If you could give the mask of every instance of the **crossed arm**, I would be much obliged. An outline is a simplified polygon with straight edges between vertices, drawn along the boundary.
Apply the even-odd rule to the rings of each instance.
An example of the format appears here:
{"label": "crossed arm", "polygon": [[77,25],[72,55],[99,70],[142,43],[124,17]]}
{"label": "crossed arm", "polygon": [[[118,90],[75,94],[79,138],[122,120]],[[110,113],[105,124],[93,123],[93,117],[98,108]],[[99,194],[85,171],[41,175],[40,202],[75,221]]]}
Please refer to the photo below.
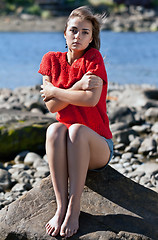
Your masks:
{"label": "crossed arm", "polygon": [[51,77],[47,76],[43,76],[43,85],[41,85],[42,90],[41,91],[41,95],[46,104],[47,107],[50,112],[55,112],[59,111],[63,109],[70,104],[78,106],[82,106],[91,107],[95,106],[98,102],[99,101],[102,89],[103,81],[100,77],[94,75],[90,72],[88,72],[77,82],[70,88],[68,89],[63,89],[55,87],[51,82]]}

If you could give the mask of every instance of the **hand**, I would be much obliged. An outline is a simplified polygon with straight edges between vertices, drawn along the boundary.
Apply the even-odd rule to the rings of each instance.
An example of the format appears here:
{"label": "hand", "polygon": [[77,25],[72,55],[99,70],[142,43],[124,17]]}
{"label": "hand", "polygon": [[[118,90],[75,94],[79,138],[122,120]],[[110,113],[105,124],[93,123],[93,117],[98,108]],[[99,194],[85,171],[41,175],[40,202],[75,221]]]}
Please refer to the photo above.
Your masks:
{"label": "hand", "polygon": [[55,88],[55,86],[47,80],[45,80],[45,82],[42,86],[41,84],[41,89],[43,89],[39,92],[41,93],[41,97],[43,97],[43,101],[47,102],[48,101],[53,98],[53,92]]}
{"label": "hand", "polygon": [[85,74],[84,75],[80,81],[81,81],[81,89],[84,90],[89,90],[91,89],[100,87],[102,84],[102,79],[99,77],[90,72],[88,72]]}

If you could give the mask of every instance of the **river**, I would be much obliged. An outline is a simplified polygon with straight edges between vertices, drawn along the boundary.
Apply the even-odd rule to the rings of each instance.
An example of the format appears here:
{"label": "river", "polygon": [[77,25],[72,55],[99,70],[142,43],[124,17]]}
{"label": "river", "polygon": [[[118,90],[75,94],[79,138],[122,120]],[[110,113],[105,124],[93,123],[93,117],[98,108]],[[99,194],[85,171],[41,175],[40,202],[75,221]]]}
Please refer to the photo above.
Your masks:
{"label": "river", "polygon": [[[149,84],[158,86],[158,32],[154,33],[137,33],[131,32],[121,33],[117,33],[109,31],[101,31],[101,54],[105,59],[105,65],[107,70],[109,82],[113,82],[121,84]],[[40,84],[42,79],[38,71],[42,56],[49,51],[66,51],[65,46],[65,40],[63,36],[63,33],[59,32],[46,33],[42,32],[19,33],[15,32],[0,32],[0,88],[9,88],[13,89],[20,86],[30,86]]]}

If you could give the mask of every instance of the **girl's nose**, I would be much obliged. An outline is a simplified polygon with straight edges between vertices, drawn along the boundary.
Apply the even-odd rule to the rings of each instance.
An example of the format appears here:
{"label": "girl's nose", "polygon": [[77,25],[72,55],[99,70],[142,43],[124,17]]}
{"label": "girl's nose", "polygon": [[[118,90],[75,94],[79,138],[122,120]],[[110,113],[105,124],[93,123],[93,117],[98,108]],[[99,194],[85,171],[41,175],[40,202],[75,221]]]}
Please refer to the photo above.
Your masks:
{"label": "girl's nose", "polygon": [[80,39],[80,32],[78,31],[75,35],[76,38],[79,39]]}

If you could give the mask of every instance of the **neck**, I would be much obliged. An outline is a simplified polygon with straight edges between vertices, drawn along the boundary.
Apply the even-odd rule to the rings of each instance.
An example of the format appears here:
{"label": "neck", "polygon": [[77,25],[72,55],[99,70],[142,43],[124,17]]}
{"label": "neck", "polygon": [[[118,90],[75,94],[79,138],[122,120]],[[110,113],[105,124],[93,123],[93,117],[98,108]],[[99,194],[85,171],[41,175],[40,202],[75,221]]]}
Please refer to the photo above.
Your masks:
{"label": "neck", "polygon": [[76,60],[83,56],[84,52],[84,51],[75,52],[71,50],[68,50],[67,56],[67,60],[70,65]]}

